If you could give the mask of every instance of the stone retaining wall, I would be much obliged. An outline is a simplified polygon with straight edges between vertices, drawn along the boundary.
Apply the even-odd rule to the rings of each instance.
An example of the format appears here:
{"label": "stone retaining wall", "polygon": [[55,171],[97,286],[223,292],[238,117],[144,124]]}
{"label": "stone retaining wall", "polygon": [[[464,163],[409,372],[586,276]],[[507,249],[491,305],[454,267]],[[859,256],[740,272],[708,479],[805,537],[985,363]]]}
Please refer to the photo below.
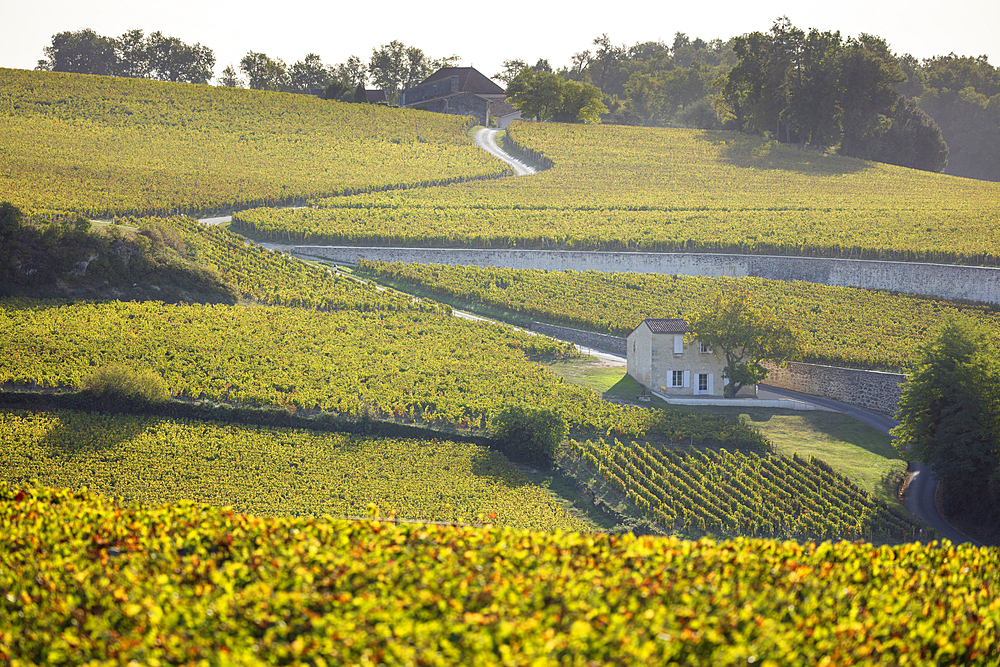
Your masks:
{"label": "stone retaining wall", "polygon": [[531,326],[531,330],[551,337],[608,352],[625,355],[627,351],[627,339],[614,336],[590,332],[572,328],[546,324],[534,321]]}
{"label": "stone retaining wall", "polygon": [[855,287],[1000,304],[1000,269],[995,268],[936,264],[785,256],[676,253],[561,251],[503,249],[397,248],[340,246],[295,246],[294,252],[346,263],[356,263],[359,258],[393,262],[488,266],[527,269],[654,273],[679,275],[755,277],[788,281],[795,280],[838,286]]}
{"label": "stone retaining wall", "polygon": [[766,384],[773,386],[842,402],[890,417],[895,415],[901,393],[900,384],[906,381],[906,375],[792,362],[786,369],[767,364],[769,371]]}

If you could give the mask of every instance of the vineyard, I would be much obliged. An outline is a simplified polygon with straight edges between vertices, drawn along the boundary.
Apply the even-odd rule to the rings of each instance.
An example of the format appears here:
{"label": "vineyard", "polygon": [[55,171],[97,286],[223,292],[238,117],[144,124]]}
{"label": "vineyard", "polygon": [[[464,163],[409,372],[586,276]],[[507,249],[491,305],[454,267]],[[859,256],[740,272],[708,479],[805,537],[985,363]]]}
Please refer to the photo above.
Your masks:
{"label": "vineyard", "polygon": [[801,332],[806,361],[845,366],[892,370],[907,369],[913,361],[917,348],[946,316],[959,312],[975,319],[1000,336],[1000,312],[988,305],[794,281],[789,282],[756,278],[719,278],[652,274],[526,270],[503,268],[369,262],[362,259],[358,266],[368,276],[414,287],[438,297],[500,308],[522,318],[533,318],[625,337],[645,318],[685,317],[704,308],[715,294],[730,289],[746,289],[754,300],[773,309],[780,318]]}
{"label": "vineyard", "polygon": [[374,284],[363,284],[356,280],[332,272],[328,269],[306,264],[283,253],[270,251],[251,243],[220,226],[205,226],[190,218],[176,217],[167,220],[147,219],[139,222],[147,227],[171,230],[180,236],[192,260],[213,269],[243,297],[259,304],[300,307],[323,311],[346,309],[358,311],[419,311],[449,313],[450,309],[439,304],[389,290],[378,290]]}
{"label": "vineyard", "polygon": [[46,486],[74,488],[85,486],[98,493],[145,504],[190,501],[261,515],[298,515],[367,516],[373,503],[385,514],[418,520],[474,520],[481,514],[494,516],[494,524],[539,530],[583,530],[587,526],[570,516],[548,493],[533,484],[501,454],[471,443],[390,438],[375,438],[290,429],[253,427],[125,415],[101,415],[78,412],[40,413],[0,412],[0,467],[3,479],[15,484],[34,479]]}
{"label": "vineyard", "polygon": [[299,518],[259,518],[189,502],[167,505],[130,505],[88,492],[0,484],[0,660],[12,665],[97,662],[167,664],[221,661],[236,664],[296,664],[555,665],[574,664],[825,665],[992,665],[1000,642],[1000,557],[996,549],[934,543],[876,547],[862,542],[807,544],[754,539],[723,541],[526,531],[503,528]]}
{"label": "vineyard", "polygon": [[505,174],[500,163],[473,145],[465,135],[467,118],[356,104],[334,103],[310,96],[133,79],[5,69],[0,68],[0,135],[4,140],[0,158],[0,191],[5,199],[34,216],[45,217],[71,212],[91,217],[127,214],[168,215],[297,202],[313,197],[494,177]]}
{"label": "vineyard", "polygon": [[596,125],[580,126],[545,123],[519,123],[509,128],[506,140],[551,158],[555,166],[534,176],[427,189],[326,199],[319,208],[289,211],[251,210],[234,217],[234,227],[268,237],[312,243],[437,246],[558,248],[573,249],[753,253],[988,264],[1000,261],[1000,184],[952,177],[799,149],[736,133]]}
{"label": "vineyard", "polygon": [[793,538],[801,540],[862,539],[898,543],[916,538],[919,527],[903,509],[873,498],[819,460],[773,456],[708,449],[684,451],[637,443],[607,442],[571,442],[573,453],[595,474],[649,518],[670,530],[709,532],[713,534]]}
{"label": "vineyard", "polygon": [[291,410],[321,410],[437,425],[476,429],[489,429],[491,418],[507,405],[545,406],[559,410],[573,429],[581,432],[686,439],[757,449],[768,446],[758,432],[741,421],[645,410],[605,402],[592,390],[563,382],[528,357],[555,357],[576,352],[571,345],[513,330],[503,326],[426,313],[336,311],[328,313],[281,307],[238,307],[219,305],[170,305],[157,302],[62,303],[0,300],[0,342],[6,354],[0,358],[0,383],[36,387],[76,387],[92,368],[113,365],[152,370],[164,378],[173,396],[286,407]]}

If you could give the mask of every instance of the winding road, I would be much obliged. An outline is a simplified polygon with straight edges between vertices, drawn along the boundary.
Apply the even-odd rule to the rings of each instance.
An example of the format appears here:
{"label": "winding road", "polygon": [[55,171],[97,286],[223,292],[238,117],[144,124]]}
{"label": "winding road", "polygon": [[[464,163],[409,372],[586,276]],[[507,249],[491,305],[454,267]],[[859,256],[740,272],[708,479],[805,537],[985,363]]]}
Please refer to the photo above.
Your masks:
{"label": "winding road", "polygon": [[501,149],[496,142],[496,136],[499,130],[486,128],[481,128],[475,135],[474,139],[476,144],[480,147],[512,167],[518,176],[527,175],[531,175],[537,173],[536,169],[516,159],[512,156]]}

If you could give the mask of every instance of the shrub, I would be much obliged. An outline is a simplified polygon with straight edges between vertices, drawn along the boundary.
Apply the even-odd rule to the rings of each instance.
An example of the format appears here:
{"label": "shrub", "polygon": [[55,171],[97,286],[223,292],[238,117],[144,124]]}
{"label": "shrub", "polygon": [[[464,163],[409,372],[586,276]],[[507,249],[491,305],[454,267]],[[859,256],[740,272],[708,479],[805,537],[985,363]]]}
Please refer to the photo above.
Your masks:
{"label": "shrub", "polygon": [[83,392],[105,407],[118,406],[124,404],[153,404],[167,402],[171,397],[167,384],[158,374],[150,370],[139,371],[119,366],[104,366],[93,371],[83,379],[81,388]]}
{"label": "shrub", "polygon": [[551,466],[558,446],[568,434],[566,419],[555,410],[546,408],[527,408],[521,405],[505,407],[493,420],[495,425],[494,438],[498,449],[514,461],[546,468]]}

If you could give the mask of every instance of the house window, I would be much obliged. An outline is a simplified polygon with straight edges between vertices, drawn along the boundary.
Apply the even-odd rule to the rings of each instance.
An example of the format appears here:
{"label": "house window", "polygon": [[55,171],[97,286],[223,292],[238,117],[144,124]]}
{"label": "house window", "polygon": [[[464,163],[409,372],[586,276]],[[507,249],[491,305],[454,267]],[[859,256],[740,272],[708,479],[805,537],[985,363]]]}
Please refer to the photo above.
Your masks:
{"label": "house window", "polygon": [[698,386],[699,392],[708,392],[708,374],[703,374],[698,375]]}
{"label": "house window", "polygon": [[675,370],[672,373],[672,387],[683,387],[683,371]]}
{"label": "house window", "polygon": [[700,352],[703,354],[711,353],[711,350],[705,342],[700,342]]}

